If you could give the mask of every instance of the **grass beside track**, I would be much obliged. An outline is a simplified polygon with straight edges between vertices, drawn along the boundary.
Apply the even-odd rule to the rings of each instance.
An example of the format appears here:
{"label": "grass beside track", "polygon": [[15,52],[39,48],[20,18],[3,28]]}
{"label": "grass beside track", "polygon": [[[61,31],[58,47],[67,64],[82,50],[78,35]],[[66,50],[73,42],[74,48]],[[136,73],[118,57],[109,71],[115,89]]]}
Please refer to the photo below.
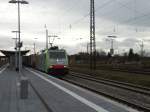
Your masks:
{"label": "grass beside track", "polygon": [[132,73],[122,72],[114,71],[100,70],[101,69],[93,71],[92,71],[86,68],[78,67],[70,67],[71,71],[82,73],[83,73],[96,76],[97,77],[104,78],[112,80],[119,81],[123,82],[130,83],[143,86],[150,87],[150,75],[138,74]]}

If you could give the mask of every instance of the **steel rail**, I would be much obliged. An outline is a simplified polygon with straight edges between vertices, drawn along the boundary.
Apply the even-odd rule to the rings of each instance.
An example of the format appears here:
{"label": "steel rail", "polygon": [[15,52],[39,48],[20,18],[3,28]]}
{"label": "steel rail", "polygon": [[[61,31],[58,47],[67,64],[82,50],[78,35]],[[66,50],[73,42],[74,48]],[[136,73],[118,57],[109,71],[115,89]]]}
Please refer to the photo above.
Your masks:
{"label": "steel rail", "polygon": [[144,90],[131,87],[123,85],[121,85],[107,81],[95,79],[87,77],[81,76],[76,76],[72,74],[70,75],[73,76],[84,79],[92,81],[99,83],[101,83],[107,85],[116,87],[127,90],[139,93],[141,94],[150,96],[150,91],[146,91]]}
{"label": "steel rail", "polygon": [[[111,95],[111,94],[105,92],[99,91],[95,88],[90,88],[92,87],[85,85],[87,84],[81,84],[80,82],[69,79],[68,79],[64,77],[63,80],[64,80],[71,83],[79,86],[94,92],[110,98],[117,101],[125,104],[134,108],[141,110],[145,112],[149,112],[150,110],[150,108],[140,105],[136,103],[131,102],[126,99],[125,99]],[[79,78],[90,81],[94,81],[95,83],[95,80],[98,84],[99,82],[96,81],[98,80],[88,78],[86,77],[78,76],[70,74],[68,75],[74,78],[73,79],[75,78],[73,77]],[[109,84],[109,86],[115,86],[110,84]],[[129,91],[129,89],[123,88],[125,89]],[[134,91],[134,92],[136,91],[132,90],[130,91]],[[116,84],[115,87],[117,87]]]}
{"label": "steel rail", "polygon": [[89,77],[94,79],[104,81],[111,82],[112,83],[121,85],[131,87],[133,88],[140,89],[143,91],[147,91],[149,95],[150,91],[150,88],[139,85],[137,85],[129,83],[117,81],[104,78],[100,78],[100,77],[94,75],[94,76],[87,74],[80,73],[74,72],[69,72],[72,74],[76,74],[77,75]]}

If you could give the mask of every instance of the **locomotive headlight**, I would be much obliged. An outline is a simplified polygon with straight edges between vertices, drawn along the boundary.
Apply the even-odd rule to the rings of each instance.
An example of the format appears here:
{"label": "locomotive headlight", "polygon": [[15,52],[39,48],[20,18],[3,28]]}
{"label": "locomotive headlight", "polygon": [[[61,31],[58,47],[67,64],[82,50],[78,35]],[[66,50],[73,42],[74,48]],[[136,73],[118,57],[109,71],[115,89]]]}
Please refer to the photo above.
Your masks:
{"label": "locomotive headlight", "polygon": [[64,68],[67,68],[67,66],[64,66]]}
{"label": "locomotive headlight", "polygon": [[53,66],[49,66],[49,68],[53,68]]}

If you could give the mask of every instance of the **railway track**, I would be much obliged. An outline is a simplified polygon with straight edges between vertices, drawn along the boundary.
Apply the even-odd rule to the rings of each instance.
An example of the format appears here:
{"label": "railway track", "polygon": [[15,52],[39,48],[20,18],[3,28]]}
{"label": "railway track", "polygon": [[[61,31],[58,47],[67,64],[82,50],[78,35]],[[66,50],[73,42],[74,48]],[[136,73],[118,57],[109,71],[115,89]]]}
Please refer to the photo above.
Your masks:
{"label": "railway track", "polygon": [[77,77],[82,78],[93,81],[100,83],[106,84],[109,85],[114,86],[125,89],[135,92],[137,92],[145,95],[149,95],[150,97],[150,88],[137,85],[127,83],[116,81],[103,78],[91,76],[92,75],[80,74],[82,73],[71,72],[70,76],[71,75]]}
{"label": "railway track", "polygon": [[66,77],[62,79],[65,80],[69,82],[77,85],[95,92],[99,94],[101,94],[107,97],[111,98],[128,105],[140,110],[144,111],[145,112],[150,112],[150,88],[148,88],[131,84],[119,82],[117,81],[108,80],[108,79],[99,78],[85,74],[80,73],[70,72],[70,74],[66,76]]}
{"label": "railway track", "polygon": [[139,74],[150,75],[150,70],[137,70],[139,69],[136,70],[128,69],[114,68],[107,69],[105,68],[101,68],[101,70],[105,70],[116,71],[121,72],[134,73]]}

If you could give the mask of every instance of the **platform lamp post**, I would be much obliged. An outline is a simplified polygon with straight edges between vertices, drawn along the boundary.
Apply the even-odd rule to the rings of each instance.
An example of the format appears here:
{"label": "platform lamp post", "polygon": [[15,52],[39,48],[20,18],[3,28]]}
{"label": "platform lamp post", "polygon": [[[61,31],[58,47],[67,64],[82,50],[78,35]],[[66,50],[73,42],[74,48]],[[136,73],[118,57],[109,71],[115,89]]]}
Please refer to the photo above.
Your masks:
{"label": "platform lamp post", "polygon": [[17,39],[18,41],[17,35],[18,31],[12,31],[12,33],[16,33],[16,38],[11,38],[15,40],[15,69],[18,70],[18,65],[17,56],[18,58],[17,51],[18,51],[17,46]]}
{"label": "platform lamp post", "polygon": [[20,4],[28,4],[28,2],[24,0],[12,0],[8,2],[10,3],[19,5],[18,6],[18,44],[17,48],[18,46],[19,57],[18,55],[19,67],[19,74],[21,74],[21,55],[20,48],[22,47],[22,43],[20,41]]}
{"label": "platform lamp post", "polygon": [[[82,44],[80,44],[80,47],[79,52],[82,52]],[[81,43],[81,40],[84,38],[78,38],[75,40],[79,40]]]}
{"label": "platform lamp post", "polygon": [[89,54],[89,51],[90,43],[87,43],[87,54]]}
{"label": "platform lamp post", "polygon": [[[36,44],[34,41],[34,56],[36,53]],[[34,38],[35,41],[39,38]]]}
{"label": "platform lamp post", "polygon": [[116,36],[111,35],[107,37],[111,39],[111,43],[110,54],[113,55],[114,53],[114,39],[118,37]]}

